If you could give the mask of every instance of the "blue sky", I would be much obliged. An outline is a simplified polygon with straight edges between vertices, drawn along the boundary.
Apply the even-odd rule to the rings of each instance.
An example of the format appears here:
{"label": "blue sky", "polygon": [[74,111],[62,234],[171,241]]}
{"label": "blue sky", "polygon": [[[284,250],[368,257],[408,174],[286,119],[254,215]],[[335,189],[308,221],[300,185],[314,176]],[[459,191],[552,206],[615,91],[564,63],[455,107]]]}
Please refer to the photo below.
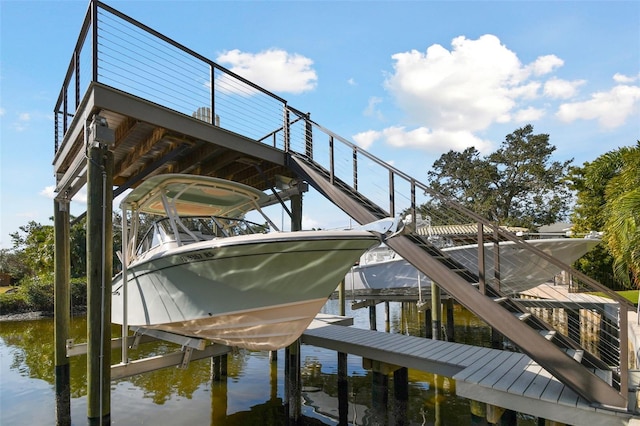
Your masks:
{"label": "blue sky", "polygon": [[[287,99],[291,106],[311,113],[314,120],[424,182],[430,165],[444,152],[473,145],[486,154],[497,148],[507,134],[530,122],[536,133],[548,133],[556,150],[553,160],[573,159],[577,166],[617,147],[633,145],[640,137],[640,2],[593,1],[419,2],[319,2],[109,1],[109,5]],[[53,213],[53,110],[87,6],[88,1],[0,1],[0,248],[11,248],[9,235],[31,219],[47,225]],[[312,214],[305,215],[306,226],[328,227],[324,217]],[[85,209],[81,195],[72,202],[72,213],[79,214]]]}

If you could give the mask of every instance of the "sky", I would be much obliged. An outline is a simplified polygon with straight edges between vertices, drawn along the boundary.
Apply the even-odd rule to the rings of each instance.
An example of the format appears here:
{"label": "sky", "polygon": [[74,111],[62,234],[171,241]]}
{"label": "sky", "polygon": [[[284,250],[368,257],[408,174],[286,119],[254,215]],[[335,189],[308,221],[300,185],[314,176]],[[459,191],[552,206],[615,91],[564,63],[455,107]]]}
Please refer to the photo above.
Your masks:
{"label": "sky", "polygon": [[[640,137],[640,1],[375,1],[129,1],[106,1],[107,4],[286,99],[293,108],[311,113],[313,120],[425,183],[428,170],[440,154],[473,146],[485,155],[497,149],[507,134],[529,123],[536,133],[550,134],[550,143],[556,147],[552,160],[571,160],[578,166],[618,147],[634,145]],[[51,225],[53,188],[54,108],[89,1],[0,1],[0,248],[12,248],[11,233],[32,220]],[[329,227],[326,211],[310,209],[305,212],[302,227]],[[81,214],[87,207],[81,193],[72,202],[72,214]]]}

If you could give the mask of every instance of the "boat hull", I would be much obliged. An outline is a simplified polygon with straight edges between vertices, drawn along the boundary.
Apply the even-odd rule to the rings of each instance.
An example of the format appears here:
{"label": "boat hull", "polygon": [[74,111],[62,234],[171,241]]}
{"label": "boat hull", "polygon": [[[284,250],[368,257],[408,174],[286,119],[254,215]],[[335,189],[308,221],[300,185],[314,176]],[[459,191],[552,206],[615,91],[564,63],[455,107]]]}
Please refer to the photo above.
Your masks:
{"label": "boat hull", "polygon": [[[532,252],[511,242],[500,243],[499,259],[500,263],[500,273],[499,290],[505,294],[521,292],[537,286],[552,279],[561,269]],[[399,255],[392,259],[357,265],[345,276],[346,289],[361,290],[402,289],[430,286],[431,280]],[[525,241],[569,266],[598,244],[600,240],[586,239],[556,238]],[[477,245],[469,245],[442,249],[451,257],[473,273],[478,274],[478,252]],[[497,287],[497,282],[494,278],[494,245],[488,242],[485,246],[485,274],[488,284]]]}
{"label": "boat hull", "polygon": [[[288,345],[298,338],[317,314],[337,284],[362,253],[379,242],[378,238],[369,232],[335,231],[307,231],[291,233],[259,234],[197,243],[169,251],[139,264],[133,264],[127,271],[127,324],[199,337],[223,344],[258,350],[275,350]],[[113,278],[112,321],[122,325],[124,288],[121,274]]]}

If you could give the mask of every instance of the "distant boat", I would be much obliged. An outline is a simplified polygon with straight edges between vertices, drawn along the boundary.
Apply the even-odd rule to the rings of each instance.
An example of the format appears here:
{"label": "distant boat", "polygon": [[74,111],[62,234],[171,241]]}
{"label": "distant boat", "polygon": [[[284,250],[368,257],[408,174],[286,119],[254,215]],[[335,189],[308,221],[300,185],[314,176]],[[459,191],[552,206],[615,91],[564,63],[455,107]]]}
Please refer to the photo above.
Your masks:
{"label": "distant boat", "polygon": [[[418,288],[418,286],[429,286],[431,282],[426,274],[421,273],[411,264],[384,244],[365,252],[359,261],[345,276],[345,288],[357,290],[376,290]],[[500,278],[500,291],[506,294],[521,292],[551,280],[557,274],[561,272],[560,268],[511,241],[499,242]],[[524,241],[564,263],[570,265],[596,246],[601,240],[589,238],[552,238],[548,239],[533,239]],[[478,274],[478,244],[447,247],[441,250],[474,274]],[[488,283],[494,286],[494,243],[484,243],[485,259],[485,276]]]}
{"label": "distant boat", "polygon": [[[114,277],[112,285],[112,322],[122,324],[125,320],[123,298],[127,297],[126,324],[202,338],[227,345],[256,350],[275,350],[289,345],[299,337],[322,307],[333,290],[349,269],[366,250],[380,243],[382,232],[361,230],[278,232],[262,233],[268,226],[254,224],[243,219],[244,214],[252,209],[262,213],[259,206],[267,198],[264,193],[252,187],[216,178],[173,174],[151,177],[130,193],[122,203],[123,218],[131,211],[133,233],[123,239],[127,248],[126,284],[122,272]],[[153,225],[138,244],[135,229],[141,213],[164,216]]]}

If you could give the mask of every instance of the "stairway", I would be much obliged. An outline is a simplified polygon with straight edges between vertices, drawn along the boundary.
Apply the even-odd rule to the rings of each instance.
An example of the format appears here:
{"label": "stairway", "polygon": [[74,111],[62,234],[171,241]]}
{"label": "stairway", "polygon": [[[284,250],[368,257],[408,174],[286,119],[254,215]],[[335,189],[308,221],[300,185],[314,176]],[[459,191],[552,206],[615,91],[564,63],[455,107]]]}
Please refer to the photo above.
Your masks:
{"label": "stairway", "polygon": [[[387,245],[431,279],[456,300],[512,342],[522,352],[526,354],[559,380],[595,406],[604,406],[626,408],[626,388],[624,396],[612,384],[612,374],[608,366],[598,358],[581,348],[541,320],[527,312],[525,308],[490,287],[482,294],[478,288],[478,278],[419,235],[399,235],[386,241]],[[318,164],[306,157],[296,153],[288,153],[288,166],[317,190],[355,220],[362,224],[388,217],[388,213]]]}

